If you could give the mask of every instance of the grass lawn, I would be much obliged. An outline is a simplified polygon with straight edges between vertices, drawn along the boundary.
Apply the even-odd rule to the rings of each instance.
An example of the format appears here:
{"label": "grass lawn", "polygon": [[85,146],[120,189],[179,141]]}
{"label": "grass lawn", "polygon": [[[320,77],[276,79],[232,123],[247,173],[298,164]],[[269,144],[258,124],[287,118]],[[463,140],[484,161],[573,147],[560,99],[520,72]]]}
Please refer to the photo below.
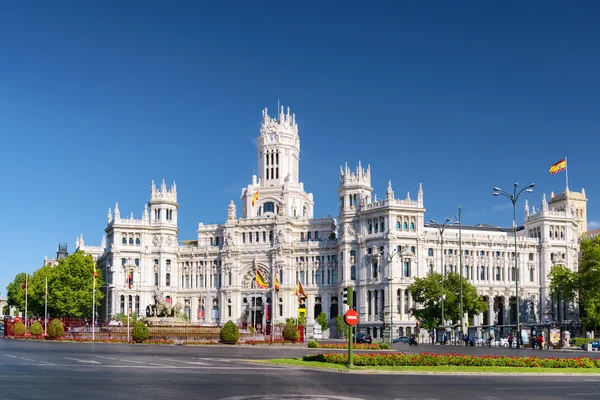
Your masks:
{"label": "grass lawn", "polygon": [[[600,368],[537,368],[515,367],[484,367],[462,366],[424,366],[420,367],[412,366],[383,366],[379,367],[367,366],[355,366],[351,370],[379,372],[414,372],[433,373],[437,372],[450,373],[495,373],[518,374],[528,373],[531,374],[550,374],[554,373],[567,374],[596,374],[600,375]],[[253,362],[278,364],[327,369],[333,369],[341,371],[350,371],[347,367],[339,364],[313,361],[303,361],[302,358],[278,358],[267,360],[253,360]]]}

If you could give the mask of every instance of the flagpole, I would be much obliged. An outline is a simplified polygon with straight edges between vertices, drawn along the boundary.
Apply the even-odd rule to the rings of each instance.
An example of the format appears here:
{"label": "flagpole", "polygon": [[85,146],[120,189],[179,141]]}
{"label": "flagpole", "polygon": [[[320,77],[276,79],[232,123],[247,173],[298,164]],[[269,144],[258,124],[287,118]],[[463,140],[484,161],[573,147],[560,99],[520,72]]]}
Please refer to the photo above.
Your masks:
{"label": "flagpole", "polygon": [[45,284],[45,312],[44,327],[44,331],[45,337],[47,334],[47,309],[48,291],[48,286],[47,277],[46,275]]}
{"label": "flagpole", "polygon": [[27,330],[27,318],[28,300],[28,274],[26,274],[25,294],[25,330]]}
{"label": "flagpole", "polygon": [[568,191],[568,166],[567,157],[565,157],[565,168],[566,184],[566,188]]}
{"label": "flagpole", "polygon": [[256,278],[255,276],[254,285],[254,290],[253,307],[252,323],[253,331],[253,337],[255,338],[256,330],[256,326],[255,322],[256,318],[256,303],[257,289],[257,285]]}
{"label": "flagpole", "polygon": [[95,338],[95,286],[96,278],[94,274],[93,275],[93,287],[92,316],[92,339],[94,342]]}

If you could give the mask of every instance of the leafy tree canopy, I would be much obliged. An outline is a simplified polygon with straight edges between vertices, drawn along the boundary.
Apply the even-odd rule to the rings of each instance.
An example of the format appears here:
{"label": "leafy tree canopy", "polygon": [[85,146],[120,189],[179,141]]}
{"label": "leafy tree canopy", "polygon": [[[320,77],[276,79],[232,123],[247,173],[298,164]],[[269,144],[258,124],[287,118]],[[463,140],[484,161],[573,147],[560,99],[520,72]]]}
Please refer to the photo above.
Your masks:
{"label": "leafy tree canopy", "polygon": [[[455,273],[448,273],[444,279],[440,273],[432,273],[423,278],[416,278],[414,283],[407,288],[412,295],[415,306],[410,311],[420,322],[421,326],[431,331],[434,328],[441,325],[442,304],[441,303],[442,293],[445,295],[444,306],[444,318],[448,321],[450,320],[457,324],[460,320],[460,275]],[[464,276],[462,280],[463,302],[463,311],[471,317],[487,310],[488,306],[486,302],[482,300],[477,293],[476,289]],[[442,279],[444,288],[442,292]]]}

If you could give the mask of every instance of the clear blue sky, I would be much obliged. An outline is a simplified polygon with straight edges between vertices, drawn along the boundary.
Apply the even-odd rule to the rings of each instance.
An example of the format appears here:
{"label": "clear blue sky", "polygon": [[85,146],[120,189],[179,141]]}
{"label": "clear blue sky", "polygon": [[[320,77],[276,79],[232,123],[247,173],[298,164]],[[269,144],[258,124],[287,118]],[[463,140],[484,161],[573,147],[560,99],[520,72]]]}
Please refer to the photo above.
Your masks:
{"label": "clear blue sky", "polygon": [[600,226],[600,181],[597,177],[600,88],[600,6],[598,2],[421,2],[295,2],[163,2],[145,1],[4,2],[0,8],[0,156],[2,228],[0,232],[0,296],[16,273],[41,268],[44,256],[54,257],[58,242],[65,241],[73,252],[76,238],[82,232],[87,244],[99,244],[105,227],[107,210],[118,200],[122,214],[140,217],[153,180],[177,181],[180,206],[180,239],[195,239],[197,223],[223,222],[231,198],[240,206],[240,192],[257,172],[255,143],[263,107],[274,110],[278,99],[296,113],[301,135],[301,178],[308,192],[314,192],[316,216],[336,216],[340,164],[371,163],[374,191],[382,198],[391,179],[397,197],[415,196],[419,182],[423,182],[427,219],[453,217],[461,204],[465,224],[488,223],[510,227],[509,201],[493,197],[491,187],[533,182],[537,185],[529,200],[538,207],[543,193],[564,191],[565,173],[549,176],[548,167],[567,155],[571,190],[587,189],[590,227]]}

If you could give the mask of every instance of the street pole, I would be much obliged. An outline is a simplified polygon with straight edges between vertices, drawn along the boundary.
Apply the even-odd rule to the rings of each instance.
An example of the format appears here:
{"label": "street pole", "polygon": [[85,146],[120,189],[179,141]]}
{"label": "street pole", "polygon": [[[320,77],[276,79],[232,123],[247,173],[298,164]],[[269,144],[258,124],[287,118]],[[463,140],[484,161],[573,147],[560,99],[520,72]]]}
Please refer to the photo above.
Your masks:
{"label": "street pole", "polygon": [[521,334],[520,319],[520,310],[519,287],[518,288],[519,280],[518,257],[518,248],[516,232],[517,225],[516,222],[516,206],[519,196],[524,192],[532,193],[534,184],[532,183],[524,188],[519,192],[517,193],[518,182],[513,184],[513,195],[497,187],[492,188],[494,189],[493,195],[498,196],[500,195],[508,198],[512,202],[513,208],[513,230],[515,250],[514,252],[515,274],[515,286],[516,314],[517,336],[517,349],[520,349],[520,343],[522,338]]}
{"label": "street pole", "polygon": [[95,338],[95,276],[93,276],[93,294],[92,313],[92,339],[94,342]]}
{"label": "street pole", "polygon": [[[461,211],[462,207],[460,205],[458,208],[459,239],[459,257],[460,279],[460,326],[461,326],[460,330],[463,336],[464,334],[464,323],[463,318],[464,320],[463,301],[463,266],[462,259],[463,255],[462,250],[462,242]],[[463,341],[461,336],[461,345]]]}
{"label": "street pole", "polygon": [[441,302],[442,305],[441,310],[441,326],[444,326],[445,322],[444,311],[444,306],[445,294],[444,290],[445,270],[444,262],[443,241],[443,232],[447,229],[449,225],[453,224],[450,219],[446,219],[441,226],[433,220],[430,221],[438,231],[440,235],[441,256],[440,254],[441,262],[442,277],[441,280],[442,291]]}
{"label": "street pole", "polygon": [[25,331],[27,331],[27,321],[28,299],[28,274],[26,274],[25,294],[25,319],[24,317],[25,323]]}
{"label": "street pole", "polygon": [[[353,339],[352,335],[353,327],[349,325],[348,328],[348,341],[349,339],[348,348],[348,360],[347,367],[352,369],[353,365]],[[347,290],[347,294],[348,298],[347,299],[348,309],[351,310],[353,309],[353,286],[348,286]]]}
{"label": "street pole", "polygon": [[47,306],[48,294],[48,290],[47,275],[45,278],[45,310],[44,327],[44,331],[45,337],[47,334]]}

